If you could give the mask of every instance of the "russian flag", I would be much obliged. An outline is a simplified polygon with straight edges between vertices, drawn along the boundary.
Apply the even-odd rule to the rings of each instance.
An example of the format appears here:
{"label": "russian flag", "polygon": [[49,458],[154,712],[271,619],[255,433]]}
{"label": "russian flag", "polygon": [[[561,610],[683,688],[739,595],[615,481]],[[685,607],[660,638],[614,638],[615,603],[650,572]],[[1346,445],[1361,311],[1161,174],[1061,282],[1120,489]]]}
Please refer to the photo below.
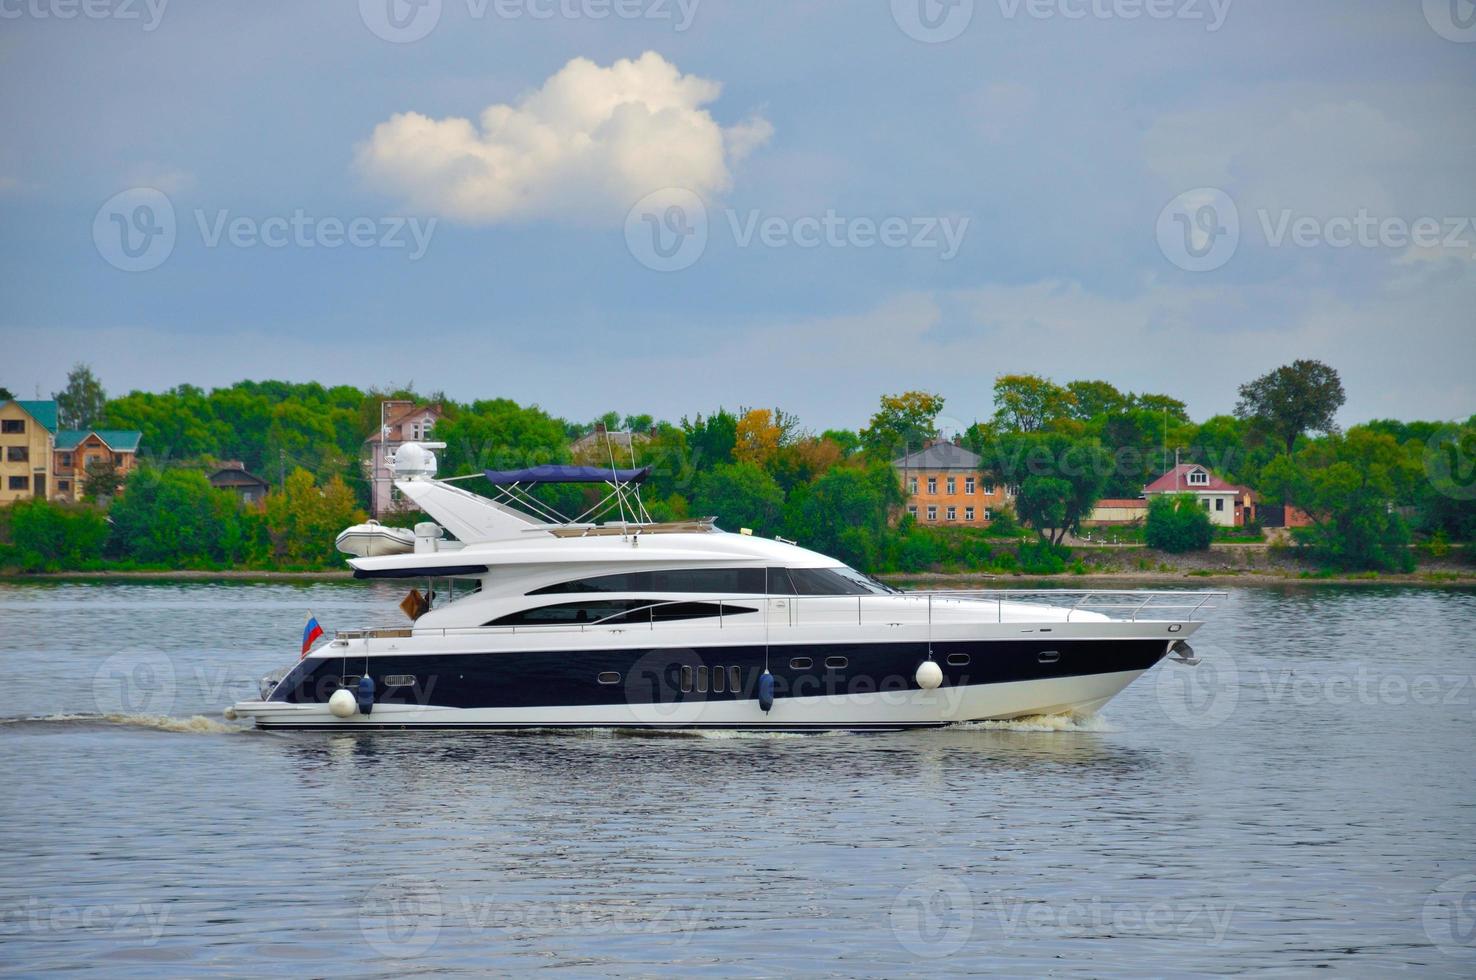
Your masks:
{"label": "russian flag", "polygon": [[310,614],[304,628],[300,659],[306,656],[314,642],[323,635],[324,631],[314,615]]}

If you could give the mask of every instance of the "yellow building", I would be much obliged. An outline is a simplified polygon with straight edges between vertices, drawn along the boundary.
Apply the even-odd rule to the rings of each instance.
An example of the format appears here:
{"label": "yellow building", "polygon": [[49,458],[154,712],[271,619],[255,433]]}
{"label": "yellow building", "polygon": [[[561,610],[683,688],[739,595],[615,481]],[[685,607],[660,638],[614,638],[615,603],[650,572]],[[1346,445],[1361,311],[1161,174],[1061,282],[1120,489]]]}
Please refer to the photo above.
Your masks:
{"label": "yellow building", "polygon": [[0,404],[0,506],[24,498],[48,496],[53,440],[58,425],[57,404],[50,400],[38,401],[12,400]]}

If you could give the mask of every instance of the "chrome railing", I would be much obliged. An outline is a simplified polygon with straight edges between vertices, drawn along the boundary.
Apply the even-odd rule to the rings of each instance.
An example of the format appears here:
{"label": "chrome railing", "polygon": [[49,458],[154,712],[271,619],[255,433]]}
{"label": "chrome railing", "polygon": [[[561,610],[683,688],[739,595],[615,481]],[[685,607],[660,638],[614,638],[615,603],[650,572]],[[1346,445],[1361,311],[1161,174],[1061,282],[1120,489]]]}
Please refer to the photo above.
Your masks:
{"label": "chrome railing", "polygon": [[[1216,591],[1128,590],[988,590],[934,590],[848,596],[720,596],[698,595],[654,601],[587,622],[459,627],[405,627],[335,631],[333,640],[370,639],[401,639],[416,636],[440,636],[601,631],[618,632],[668,625],[677,628],[749,626],[768,629],[849,624],[853,608],[855,625],[899,626],[914,625],[932,627],[936,623],[989,622],[988,616],[959,619],[937,615],[943,611],[958,611],[963,605],[993,607],[993,622],[1032,622],[1019,616],[1020,607],[1035,605],[1065,613],[1063,618],[1043,619],[1039,622],[1070,622],[1080,613],[1100,614],[1110,620],[1128,622],[1196,622],[1228,594]],[[695,603],[717,605],[717,614],[699,617],[660,618],[660,609]]]}

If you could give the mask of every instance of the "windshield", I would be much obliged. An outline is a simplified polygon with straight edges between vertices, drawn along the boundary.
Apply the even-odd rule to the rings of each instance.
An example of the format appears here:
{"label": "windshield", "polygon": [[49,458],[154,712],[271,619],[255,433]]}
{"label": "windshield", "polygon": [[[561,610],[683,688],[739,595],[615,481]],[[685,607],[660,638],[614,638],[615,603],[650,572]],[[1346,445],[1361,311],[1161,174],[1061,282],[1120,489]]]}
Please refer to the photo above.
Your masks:
{"label": "windshield", "polygon": [[847,566],[841,566],[831,570],[865,589],[866,591],[878,594],[891,594],[899,591],[867,575]]}

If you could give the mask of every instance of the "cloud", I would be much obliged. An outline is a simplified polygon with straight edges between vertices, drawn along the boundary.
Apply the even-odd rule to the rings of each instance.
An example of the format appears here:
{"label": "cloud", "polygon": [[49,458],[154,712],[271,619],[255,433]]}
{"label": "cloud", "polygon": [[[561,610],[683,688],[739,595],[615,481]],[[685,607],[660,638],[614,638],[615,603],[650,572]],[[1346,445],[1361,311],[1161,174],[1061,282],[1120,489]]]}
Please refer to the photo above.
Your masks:
{"label": "cloud", "polygon": [[493,223],[553,217],[597,221],[623,215],[640,197],[662,188],[680,186],[711,200],[732,186],[731,166],[771,138],[772,126],[759,115],[724,129],[704,107],[720,97],[720,83],[681,72],[657,53],[647,52],[635,60],[619,59],[607,68],[576,57],[515,105],[497,103],[483,110],[478,121],[455,117],[434,119],[416,112],[399,113],[377,126],[370,139],[357,148],[357,165],[372,186],[403,198],[410,207],[466,222]]}

